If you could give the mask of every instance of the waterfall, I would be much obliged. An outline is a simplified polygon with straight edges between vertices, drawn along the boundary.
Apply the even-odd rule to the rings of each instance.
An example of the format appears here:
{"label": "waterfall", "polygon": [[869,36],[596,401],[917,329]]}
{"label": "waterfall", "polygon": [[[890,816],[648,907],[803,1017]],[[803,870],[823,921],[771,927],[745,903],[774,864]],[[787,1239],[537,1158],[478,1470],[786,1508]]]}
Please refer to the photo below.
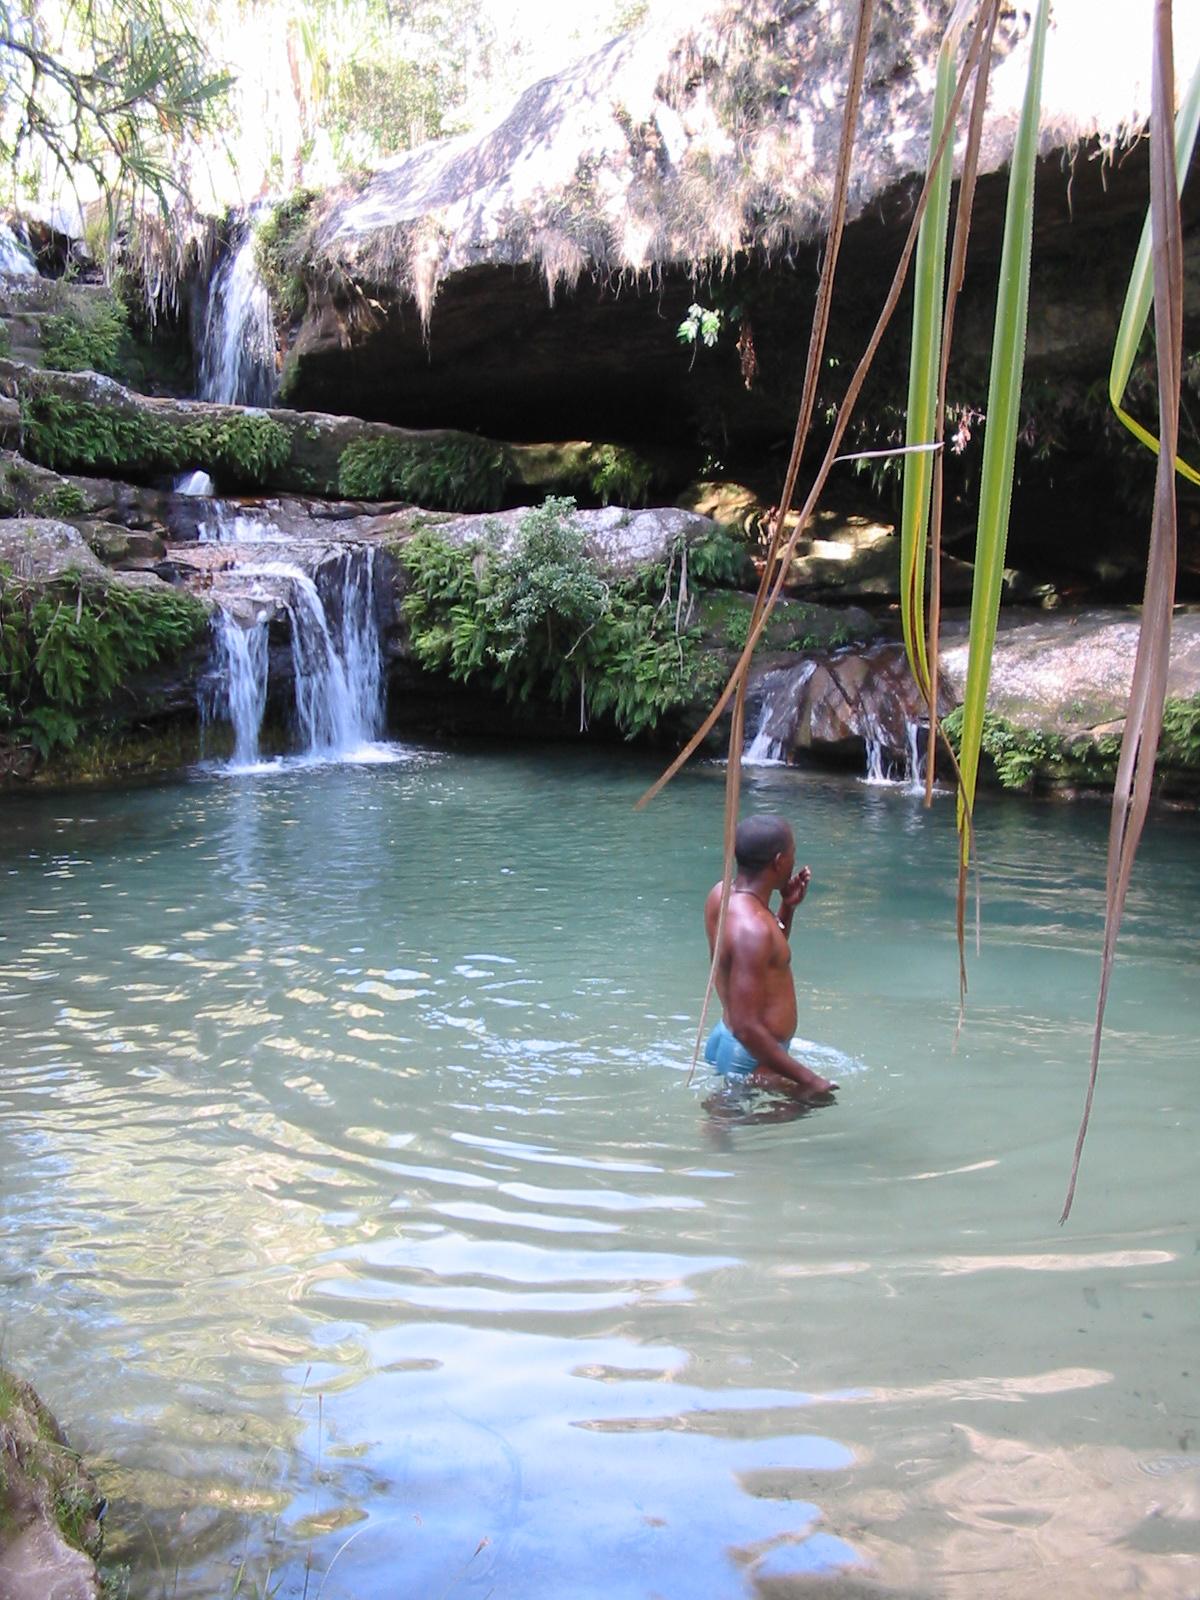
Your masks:
{"label": "waterfall", "polygon": [[795,668],[766,674],[762,684],[763,696],[759,717],[753,737],[743,749],[742,766],[785,765],[790,737],[794,728],[798,709],[803,692],[816,667],[816,661],[805,661]]}
{"label": "waterfall", "polygon": [[863,736],[866,752],[866,771],[864,780],[867,784],[899,786],[911,789],[923,788],[925,780],[925,763],[920,747],[921,724],[909,719],[905,721],[905,755],[902,769],[892,757],[891,745],[876,720],[868,719],[863,729]]}
{"label": "waterfall", "polygon": [[249,220],[227,254],[218,262],[208,286],[197,335],[198,394],[202,400],[258,406],[269,406],[275,397],[275,336],[269,295],[255,261],[253,223]]}
{"label": "waterfall", "polygon": [[235,741],[232,765],[237,768],[254,766],[259,758],[259,738],[266,702],[268,679],[268,638],[266,618],[259,618],[249,627],[243,626],[223,607],[214,616],[214,644],[212,664],[212,688],[202,701],[202,720],[206,724],[214,720],[227,720],[233,727]]}
{"label": "waterfall", "polygon": [[744,748],[742,756],[742,765],[759,766],[783,764],[782,759],[783,746],[781,742],[771,737],[768,729],[772,719],[773,707],[769,698],[765,697],[755,733],[748,746]]}
{"label": "waterfall", "polygon": [[180,476],[173,486],[175,493],[187,497],[207,497],[211,495],[214,486],[213,481],[209,474],[201,470],[196,470]]}
{"label": "waterfall", "polygon": [[299,731],[309,754],[325,758],[349,755],[378,738],[382,720],[382,672],[375,608],[374,548],[347,551],[320,571],[324,579],[331,566],[337,570],[327,582],[333,605],[328,610],[313,579],[298,569],[292,569],[291,643],[296,685],[296,714]]}
{"label": "waterfall", "polygon": [[[351,546],[322,561],[311,575],[293,561],[266,561],[235,567],[226,582],[251,582],[256,598],[270,597],[288,616],[294,677],[294,715],[301,756],[311,760],[352,759],[365,753],[381,736],[384,718],[384,678],[377,612],[375,549],[369,546]],[[236,744],[235,765],[254,763],[267,692],[266,626],[248,631],[219,612],[212,671],[227,688],[213,692],[215,713],[233,722]],[[375,748],[373,759],[386,758]]]}
{"label": "waterfall", "polygon": [[290,535],[274,521],[269,509],[242,505],[211,498],[196,521],[196,537],[200,543],[230,543],[253,544],[292,542]]}
{"label": "waterfall", "polygon": [[0,275],[15,276],[37,276],[37,268],[28,250],[8,223],[0,222]]}

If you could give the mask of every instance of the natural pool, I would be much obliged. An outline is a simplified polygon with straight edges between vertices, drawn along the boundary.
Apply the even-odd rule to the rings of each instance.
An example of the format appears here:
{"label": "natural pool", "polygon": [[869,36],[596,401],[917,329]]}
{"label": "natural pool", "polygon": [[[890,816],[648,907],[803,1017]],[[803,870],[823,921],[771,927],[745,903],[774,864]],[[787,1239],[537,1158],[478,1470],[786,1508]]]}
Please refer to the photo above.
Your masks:
{"label": "natural pool", "polygon": [[790,1596],[1196,1596],[1200,1537],[1196,1223],[1199,835],[1194,818],[1158,817],[1145,840],[1117,965],[1097,1112],[1072,1223],[1056,1226],[1085,1077],[1101,924],[1106,812],[988,800],[981,822],[985,935],[957,1053],[951,803],[927,816],[911,794],[785,770],[746,774],[746,806],[789,814],[815,881],[793,936],[803,1032],[837,1054],[841,1102],[801,1120],[742,1125],[706,1113],[704,1081],[687,1086],[694,1016],[705,975],[700,903],[719,870],[721,773],[690,771],[643,815],[630,807],[655,767],[623,754],[427,750],[384,764],[200,775],[170,786],[6,800],[2,814],[0,946],[0,1352],[35,1381],[99,1470],[110,1498],[110,1554],[133,1565],[133,1596],[305,1595],[335,1600]]}

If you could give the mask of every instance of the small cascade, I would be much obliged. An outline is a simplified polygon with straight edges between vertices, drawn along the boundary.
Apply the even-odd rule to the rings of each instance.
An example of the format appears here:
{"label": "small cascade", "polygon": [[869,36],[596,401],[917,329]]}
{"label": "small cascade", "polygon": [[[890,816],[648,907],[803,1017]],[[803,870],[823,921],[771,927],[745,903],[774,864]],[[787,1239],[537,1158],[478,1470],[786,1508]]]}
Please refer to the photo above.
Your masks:
{"label": "small cascade", "polygon": [[375,607],[374,548],[348,550],[319,571],[333,604],[328,609],[315,581],[298,569],[292,569],[293,598],[290,604],[292,656],[295,673],[297,724],[308,754],[324,758],[348,755],[379,738],[382,720],[382,667]]}
{"label": "small cascade", "polygon": [[209,283],[196,334],[199,396],[202,400],[268,407],[274,399],[276,383],[274,327],[268,291],[255,260],[253,224],[249,220],[227,254],[220,259]]}
{"label": "small cascade", "polygon": [[28,250],[8,223],[0,222],[0,276],[38,276],[38,270]]}
{"label": "small cascade", "polygon": [[769,730],[772,719],[772,707],[769,699],[765,699],[755,733],[749,744],[743,749],[742,762],[743,766],[763,766],[783,764],[784,747],[781,741],[772,738]]}
{"label": "small cascade", "polygon": [[250,626],[244,626],[223,607],[215,615],[211,689],[202,702],[202,718],[205,724],[215,720],[229,721],[234,731],[233,767],[240,768],[253,766],[259,760],[259,739],[266,703],[268,680],[268,637],[266,617],[257,618]]}
{"label": "small cascade", "polygon": [[[294,712],[299,754],[308,760],[344,760],[362,756],[380,738],[384,720],[384,675],[377,613],[376,550],[369,546],[348,546],[331,554],[325,545],[312,573],[293,559],[254,561],[234,567],[222,581],[257,602],[269,601],[288,619],[294,680]],[[231,720],[235,733],[235,765],[251,765],[257,758],[259,731],[266,705],[268,665],[266,624],[247,630],[225,611],[218,615],[212,672],[221,687],[213,690],[213,714]],[[372,759],[387,759],[376,750]]]}
{"label": "small cascade", "polygon": [[175,494],[187,497],[210,497],[215,486],[209,474],[200,469],[180,476],[173,485]]}
{"label": "small cascade", "polygon": [[768,766],[785,764],[804,691],[816,668],[816,661],[808,660],[794,668],[768,673],[761,682],[763,701],[753,737],[743,749],[742,766]]}
{"label": "small cascade", "polygon": [[866,754],[866,768],[864,782],[871,785],[899,786],[910,789],[923,788],[925,780],[925,763],[920,741],[921,725],[909,718],[905,723],[905,750],[902,762],[898,760],[890,742],[877,722],[868,718],[862,730]]}
{"label": "small cascade", "polygon": [[[745,766],[784,765],[802,751],[844,762],[865,758],[866,783],[914,788],[924,786],[927,738],[924,701],[916,689],[902,646],[884,641],[858,650],[835,650],[814,655],[791,666],[773,667],[757,679],[750,693],[757,712],[753,737],[746,740],[742,761]],[[943,703],[941,715],[950,709]]]}
{"label": "small cascade", "polygon": [[200,543],[236,543],[240,544],[290,542],[291,536],[276,524],[268,508],[244,506],[236,502],[209,499],[196,521],[196,537]]}

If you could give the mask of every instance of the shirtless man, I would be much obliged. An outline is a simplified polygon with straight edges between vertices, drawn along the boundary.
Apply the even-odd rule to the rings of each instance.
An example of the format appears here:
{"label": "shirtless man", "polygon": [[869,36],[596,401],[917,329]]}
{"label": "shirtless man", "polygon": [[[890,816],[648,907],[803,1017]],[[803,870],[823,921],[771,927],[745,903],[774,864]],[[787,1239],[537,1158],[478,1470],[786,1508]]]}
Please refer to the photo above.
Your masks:
{"label": "shirtless man", "polygon": [[[738,826],[735,839],[737,873],[731,890],[715,981],[725,1016],[706,1041],[705,1058],[724,1076],[806,1098],[828,1095],[837,1086],[791,1057],[788,1047],[797,1025],[797,1009],[788,938],[795,910],[805,896],[812,874],[808,865],[796,870],[793,832],[782,816],[749,817]],[[722,888],[719,882],[706,898],[705,921],[711,955],[715,942]],[[769,906],[774,892],[781,894],[778,917]]]}

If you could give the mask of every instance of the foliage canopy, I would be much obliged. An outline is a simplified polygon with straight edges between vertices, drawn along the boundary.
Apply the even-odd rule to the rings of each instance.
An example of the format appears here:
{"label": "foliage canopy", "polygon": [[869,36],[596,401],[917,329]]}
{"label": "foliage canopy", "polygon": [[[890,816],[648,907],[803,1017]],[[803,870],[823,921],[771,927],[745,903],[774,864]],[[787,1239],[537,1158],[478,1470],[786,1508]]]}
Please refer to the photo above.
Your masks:
{"label": "foliage canopy", "polygon": [[150,196],[162,206],[184,186],[178,158],[185,143],[214,128],[220,102],[234,79],[215,67],[201,38],[175,0],[0,0],[0,162],[10,173],[14,189],[30,196],[65,190],[83,203],[97,195],[105,201],[110,230]]}

